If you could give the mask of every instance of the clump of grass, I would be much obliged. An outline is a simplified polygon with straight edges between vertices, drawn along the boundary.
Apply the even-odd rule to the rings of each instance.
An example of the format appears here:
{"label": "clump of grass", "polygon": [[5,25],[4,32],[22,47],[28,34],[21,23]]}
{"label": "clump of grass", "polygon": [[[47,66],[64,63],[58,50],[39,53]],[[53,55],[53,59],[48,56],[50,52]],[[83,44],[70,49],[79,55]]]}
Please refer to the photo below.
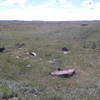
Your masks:
{"label": "clump of grass", "polygon": [[88,48],[95,49],[96,47],[96,46],[95,42],[83,42],[82,47],[84,48]]}
{"label": "clump of grass", "polygon": [[0,98],[3,100],[5,98],[9,98],[10,96],[14,96],[18,98],[20,100],[35,100],[33,99],[38,100],[68,100],[66,99],[71,100],[81,100],[86,99],[84,100],[89,100],[93,99],[98,100],[100,96],[100,93],[99,88],[95,87],[94,88],[90,87],[92,88],[88,87],[83,88],[81,87],[71,87],[57,86],[53,88],[54,87],[42,87],[41,85],[38,87],[36,87],[28,85],[28,83],[24,82],[19,82],[7,80],[0,80],[0,95],[1,93]]}
{"label": "clump of grass", "polygon": [[84,41],[86,42],[82,42],[82,46],[83,48],[94,49],[100,50],[100,41]]}

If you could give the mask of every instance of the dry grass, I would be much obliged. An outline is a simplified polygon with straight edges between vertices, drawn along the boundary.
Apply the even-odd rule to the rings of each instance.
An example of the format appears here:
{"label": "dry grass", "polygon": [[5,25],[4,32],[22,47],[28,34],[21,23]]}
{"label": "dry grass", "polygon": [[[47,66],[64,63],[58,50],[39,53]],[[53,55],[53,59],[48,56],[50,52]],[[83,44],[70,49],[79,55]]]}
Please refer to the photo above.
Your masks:
{"label": "dry grass", "polygon": [[[2,94],[6,94],[6,96],[13,94],[13,92],[18,94],[18,96],[19,100],[99,100],[100,90],[100,56],[99,45],[98,47],[94,49],[90,48],[83,48],[82,44],[85,42],[89,42],[91,41],[95,42],[100,41],[100,27],[99,29],[100,24],[99,22],[33,22],[5,21],[1,21],[0,24],[0,47],[4,47],[7,49],[2,53],[0,53],[0,78],[1,82],[0,89],[0,96],[2,99]],[[49,72],[54,71],[54,70],[59,67],[64,69],[75,68],[76,70],[76,75],[73,75],[75,76],[69,78],[65,78],[53,77],[49,75]],[[64,47],[66,47],[70,49],[70,53],[68,55],[64,55],[62,51],[60,49]],[[36,58],[26,53],[29,52],[33,51],[37,53],[37,54]],[[23,43],[25,44],[21,49],[16,46],[17,43]],[[88,26],[82,26],[80,25],[84,23],[88,23]],[[6,86],[3,85],[2,80],[5,81]],[[7,82],[11,80],[11,83]],[[21,82],[22,84],[19,83]],[[12,86],[14,85],[15,87]]]}

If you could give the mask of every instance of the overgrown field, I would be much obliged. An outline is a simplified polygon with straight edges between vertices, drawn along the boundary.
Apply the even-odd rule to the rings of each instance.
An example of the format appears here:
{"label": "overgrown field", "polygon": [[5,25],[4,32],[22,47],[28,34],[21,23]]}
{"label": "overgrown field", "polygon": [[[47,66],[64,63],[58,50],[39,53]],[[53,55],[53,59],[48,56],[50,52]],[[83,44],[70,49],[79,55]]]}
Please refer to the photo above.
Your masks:
{"label": "overgrown field", "polygon": [[[0,100],[9,100],[10,96],[15,97],[19,100],[100,100],[100,23],[99,21],[83,22],[42,22],[26,21],[28,22],[22,21],[0,21],[0,48],[4,47],[6,49],[2,52],[0,52]],[[49,71],[50,73],[58,68],[66,69],[75,68],[76,72],[76,74],[70,78],[66,78],[56,77],[49,75]],[[71,51],[67,55],[63,54],[62,48],[65,47],[69,49]],[[33,56],[27,53],[29,52],[34,52],[38,55],[37,56]]]}

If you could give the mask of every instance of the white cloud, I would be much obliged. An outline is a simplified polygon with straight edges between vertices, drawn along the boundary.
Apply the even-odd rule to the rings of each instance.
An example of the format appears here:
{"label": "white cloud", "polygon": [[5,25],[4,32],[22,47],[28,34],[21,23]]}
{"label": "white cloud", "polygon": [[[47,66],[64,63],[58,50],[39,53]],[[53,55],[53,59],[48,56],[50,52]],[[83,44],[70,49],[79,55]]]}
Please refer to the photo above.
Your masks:
{"label": "white cloud", "polygon": [[91,0],[85,0],[82,2],[82,6],[90,9],[93,9],[93,1]]}
{"label": "white cloud", "polygon": [[[31,5],[27,7],[23,7],[15,8],[10,9],[0,10],[0,20],[42,20],[53,21],[57,21],[74,20],[100,20],[100,3],[93,3],[93,1],[91,0],[86,0],[83,2],[83,6],[85,7],[79,8],[74,8],[70,2],[70,0],[50,0],[52,1],[50,2],[45,3],[42,5],[35,6]],[[9,1],[4,1],[6,2],[5,4],[7,5],[7,2],[10,1],[8,5],[11,5],[16,4],[21,6],[25,6],[24,5],[26,1],[27,0],[7,0]],[[91,5],[96,9],[90,10],[92,9],[88,9],[87,5],[88,6]],[[55,7],[55,3],[56,4],[60,4],[60,7],[58,8]],[[59,3],[57,2],[59,1]],[[90,2],[92,3],[89,3]]]}
{"label": "white cloud", "polygon": [[71,8],[72,7],[72,3],[68,0],[54,0],[55,2],[55,4],[59,4],[61,8]]}
{"label": "white cloud", "polygon": [[69,9],[73,8],[73,5],[69,2],[64,4],[63,5],[62,3],[61,8],[65,8]]}
{"label": "white cloud", "polygon": [[43,3],[43,4],[35,6],[31,5],[28,5],[35,8],[41,8],[39,9],[44,8],[55,8],[57,6],[60,8],[71,8],[72,6],[71,2],[70,2],[67,0],[51,0],[51,1]]}
{"label": "white cloud", "polygon": [[0,2],[0,6],[10,6],[15,4],[17,2],[13,0],[8,0],[6,1],[2,1]]}
{"label": "white cloud", "polygon": [[93,4],[93,1],[91,0],[84,0],[82,3],[83,6],[88,6]]}
{"label": "white cloud", "polygon": [[47,2],[43,4],[35,6],[31,5],[29,5],[29,7],[40,8],[40,9],[43,8],[47,8],[51,7],[56,3],[52,0],[51,2]]}
{"label": "white cloud", "polygon": [[59,3],[64,3],[62,4],[66,3],[66,0],[57,0],[54,2]]}
{"label": "white cloud", "polygon": [[100,11],[100,2],[97,2],[95,3],[91,6],[95,9],[99,9]]}
{"label": "white cloud", "polygon": [[94,9],[100,9],[100,2],[93,2],[93,0],[85,0],[82,2],[82,6],[87,8]]}
{"label": "white cloud", "polygon": [[[40,8],[48,8],[56,6],[54,5],[59,5],[59,7],[65,7],[63,8],[72,7],[71,1],[70,3],[68,0],[52,0],[47,2],[46,2],[40,5],[35,6],[35,7]],[[6,6],[4,7],[8,6],[11,6],[16,5],[20,7],[24,7],[25,4],[27,0],[5,0],[7,1],[2,1],[0,2],[0,6]],[[33,6],[31,3],[29,6]]]}
{"label": "white cloud", "polygon": [[16,0],[16,3],[20,6],[24,6],[24,4],[25,4],[27,0]]}
{"label": "white cloud", "polygon": [[63,9],[58,8],[60,9],[54,8],[46,8],[48,9],[42,8],[40,9],[32,7],[27,7],[29,8],[23,8],[25,9],[20,8],[20,9],[18,8],[10,10],[9,9],[4,11],[0,11],[0,19],[2,20],[6,20],[4,19],[9,20],[39,20],[54,21],[58,21],[73,20],[100,20],[100,11],[98,10],[91,10],[86,8],[76,9],[65,9],[61,8]]}
{"label": "white cloud", "polygon": [[12,6],[13,5],[24,6],[24,5],[26,1],[27,0],[5,0],[7,1],[2,1],[0,2],[0,6]]}

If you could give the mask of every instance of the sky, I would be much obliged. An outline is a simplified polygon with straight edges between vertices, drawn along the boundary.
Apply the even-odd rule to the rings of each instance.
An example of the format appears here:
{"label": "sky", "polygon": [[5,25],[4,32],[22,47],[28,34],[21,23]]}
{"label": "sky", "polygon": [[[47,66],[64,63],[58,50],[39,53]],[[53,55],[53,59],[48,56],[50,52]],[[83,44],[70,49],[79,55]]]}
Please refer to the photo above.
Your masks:
{"label": "sky", "polygon": [[0,0],[0,20],[24,20],[29,21],[33,20],[48,21],[72,21],[89,20],[100,20],[100,0]]}

